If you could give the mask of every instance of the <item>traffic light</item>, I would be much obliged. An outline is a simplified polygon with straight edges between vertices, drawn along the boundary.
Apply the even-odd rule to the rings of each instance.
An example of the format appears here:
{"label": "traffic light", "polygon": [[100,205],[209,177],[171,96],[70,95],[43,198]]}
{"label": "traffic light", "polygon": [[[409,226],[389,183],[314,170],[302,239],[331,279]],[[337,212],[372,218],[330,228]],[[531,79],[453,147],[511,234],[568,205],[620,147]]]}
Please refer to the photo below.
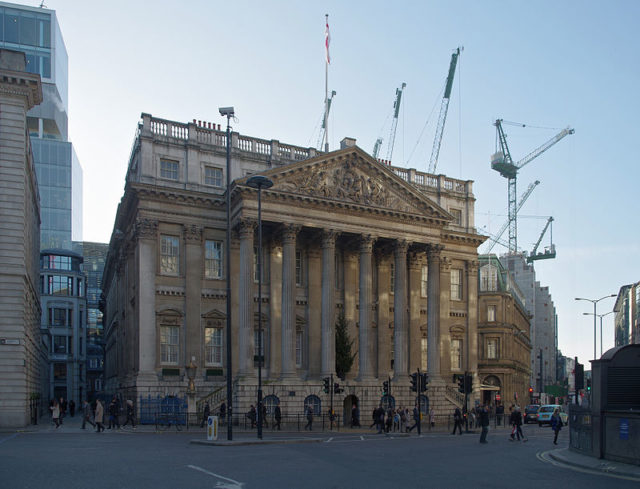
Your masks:
{"label": "traffic light", "polygon": [[575,387],[576,391],[579,390],[584,389],[584,365],[576,362],[575,367]]}
{"label": "traffic light", "polygon": [[465,393],[465,376],[461,375],[459,375],[458,378],[458,391],[461,393]]}
{"label": "traffic light", "polygon": [[383,384],[383,395],[388,395],[389,393],[389,381],[384,381]]}
{"label": "traffic light", "polygon": [[424,392],[427,391],[428,377],[429,376],[425,373],[421,373],[420,376],[420,392]]}
{"label": "traffic light", "polygon": [[530,386],[528,390],[530,395],[530,397],[533,393],[533,388],[531,387]]}
{"label": "traffic light", "polygon": [[592,382],[590,378],[589,377],[586,381],[587,387],[587,391],[591,391],[591,386]]}
{"label": "traffic light", "polygon": [[465,374],[465,392],[466,394],[470,394],[472,392],[472,388],[473,380],[472,374]]}
{"label": "traffic light", "polygon": [[323,392],[325,393],[329,393],[330,391],[330,384],[331,380],[330,377],[326,377],[324,378],[323,379]]}
{"label": "traffic light", "polygon": [[336,382],[333,386],[335,395],[336,394],[339,394],[343,392],[344,390],[344,389],[340,387],[340,384]]}
{"label": "traffic light", "polygon": [[410,376],[411,382],[411,386],[410,388],[412,392],[417,392],[418,390],[418,383],[417,385],[418,379],[418,374],[416,373],[412,373]]}

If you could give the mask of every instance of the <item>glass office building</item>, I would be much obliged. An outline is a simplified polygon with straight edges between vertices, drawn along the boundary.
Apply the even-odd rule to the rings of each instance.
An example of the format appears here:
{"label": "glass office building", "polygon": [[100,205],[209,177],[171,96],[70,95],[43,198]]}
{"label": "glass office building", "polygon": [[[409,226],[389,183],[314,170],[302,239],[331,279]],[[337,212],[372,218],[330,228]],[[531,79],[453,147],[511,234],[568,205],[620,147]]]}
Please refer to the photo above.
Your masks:
{"label": "glass office building", "polygon": [[68,137],[68,57],[55,11],[46,9],[0,2],[0,47],[25,52],[28,72],[40,74],[42,80],[43,102],[28,112],[28,125],[40,193],[41,215],[41,248],[72,249],[72,240],[80,241],[82,237],[82,170]]}

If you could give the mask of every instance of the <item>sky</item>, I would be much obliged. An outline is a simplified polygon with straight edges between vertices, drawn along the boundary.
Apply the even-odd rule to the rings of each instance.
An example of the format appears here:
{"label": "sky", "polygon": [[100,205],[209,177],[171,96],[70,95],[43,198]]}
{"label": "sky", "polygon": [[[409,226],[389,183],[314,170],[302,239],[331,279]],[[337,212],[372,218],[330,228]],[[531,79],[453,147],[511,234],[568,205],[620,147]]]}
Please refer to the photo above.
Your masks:
{"label": "sky", "polygon": [[[302,146],[317,146],[325,92],[325,14],[329,14],[331,63],[328,70],[329,90],[336,90],[329,120],[329,149],[337,149],[342,138],[355,137],[358,146],[371,153],[378,136],[384,140],[380,156],[386,156],[396,88],[406,82],[391,164],[427,172],[450,56],[457,46],[464,47],[458,64],[436,173],[474,182],[475,225],[482,234],[496,232],[507,219],[507,180],[490,168],[490,157],[496,150],[496,118],[521,124],[504,126],[512,158],[517,161],[570,125],[575,131],[519,171],[517,197],[536,179],[541,182],[520,211],[518,245],[531,251],[549,215],[554,217],[552,230],[558,258],[536,262],[536,276],[542,286],[548,286],[558,314],[558,345],[564,355],[577,358],[588,368],[594,352],[593,315],[593,304],[574,297],[596,299],[619,292],[621,286],[640,281],[637,257],[640,253],[640,228],[631,203],[640,180],[639,159],[629,145],[638,139],[640,67],[637,28],[640,3],[630,0],[444,1],[225,1],[46,0],[45,7],[56,10],[69,57],[69,135],[84,171],[84,241],[108,242],[118,203],[123,194],[126,169],[140,113],[185,123],[195,119],[224,124],[217,107],[234,105],[237,118],[232,128],[242,134]],[[603,352],[614,346],[613,315],[603,317]],[[612,311],[615,297],[598,302],[598,315]],[[597,356],[601,349],[598,319]],[[540,248],[551,242],[547,232]],[[494,253],[507,251],[496,245]],[[36,7],[41,1],[25,1]]]}

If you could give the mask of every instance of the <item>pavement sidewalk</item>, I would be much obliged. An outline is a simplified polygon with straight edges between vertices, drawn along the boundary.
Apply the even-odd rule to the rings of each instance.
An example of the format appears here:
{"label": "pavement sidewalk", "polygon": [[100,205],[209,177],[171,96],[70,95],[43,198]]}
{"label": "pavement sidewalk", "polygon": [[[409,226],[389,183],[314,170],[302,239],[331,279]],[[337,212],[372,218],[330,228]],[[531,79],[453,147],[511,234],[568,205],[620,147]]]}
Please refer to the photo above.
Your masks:
{"label": "pavement sidewalk", "polygon": [[612,461],[593,457],[579,453],[568,448],[563,448],[547,452],[550,458],[560,463],[584,469],[611,474],[635,478],[640,481],[640,465],[635,465]]}

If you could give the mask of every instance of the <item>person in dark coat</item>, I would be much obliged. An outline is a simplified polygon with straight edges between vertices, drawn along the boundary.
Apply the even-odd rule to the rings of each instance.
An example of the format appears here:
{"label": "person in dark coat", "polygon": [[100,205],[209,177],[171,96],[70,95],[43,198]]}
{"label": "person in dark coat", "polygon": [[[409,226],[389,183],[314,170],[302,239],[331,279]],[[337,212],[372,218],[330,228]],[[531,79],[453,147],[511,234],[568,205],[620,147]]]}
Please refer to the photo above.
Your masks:
{"label": "person in dark coat", "polygon": [[224,425],[226,416],[227,408],[226,410],[226,405],[223,401],[222,403],[219,410],[220,422],[221,425]]}
{"label": "person in dark coat", "polygon": [[69,412],[71,417],[74,417],[75,411],[75,402],[73,399],[69,401]]}
{"label": "person in dark coat", "polygon": [[306,415],[307,419],[307,423],[305,426],[305,430],[309,429],[309,431],[312,431],[313,417],[313,410],[312,406],[308,406]]}
{"label": "person in dark coat", "polygon": [[457,406],[454,412],[454,428],[452,434],[453,435],[455,435],[456,431],[457,430],[458,430],[460,435],[462,435],[462,414],[459,408]]}
{"label": "person in dark coat", "polygon": [[279,405],[276,405],[274,410],[274,414],[275,424],[273,425],[273,429],[277,428],[279,431],[281,428],[281,420],[282,416],[281,409]]}
{"label": "person in dark coat", "polygon": [[514,441],[514,434],[516,438],[519,442],[522,437],[523,441],[527,441],[523,433],[522,428],[523,421],[521,412],[520,407],[516,405],[514,407],[510,417],[510,420],[513,427],[513,430],[511,434],[510,441]]}
{"label": "person in dark coat", "polygon": [[135,419],[135,412],[134,405],[132,400],[128,399],[126,402],[126,420],[124,424],[122,425],[123,427],[127,425],[130,422],[134,430],[135,428],[136,430]]}
{"label": "person in dark coat", "polygon": [[554,439],[553,443],[557,446],[557,441],[558,435],[561,429],[562,429],[563,423],[560,417],[558,409],[556,408],[553,413],[550,421],[551,423],[551,427],[554,432]]}
{"label": "person in dark coat", "polygon": [[81,429],[85,429],[86,422],[90,424],[94,427],[96,427],[95,423],[91,420],[92,416],[92,410],[91,406],[87,400],[84,400],[83,405],[83,419]]}
{"label": "person in dark coat", "polygon": [[120,427],[118,416],[118,412],[119,408],[117,399],[114,395],[111,402],[108,407],[109,419],[108,429],[116,428],[119,429]]}
{"label": "person in dark coat", "polygon": [[489,429],[489,412],[487,407],[488,406],[484,405],[479,408],[479,419],[480,425],[482,429],[480,439],[480,443],[484,444],[488,443],[486,439]]}
{"label": "person in dark coat", "polygon": [[208,418],[210,415],[210,407],[208,402],[206,402],[204,407],[203,416],[200,427],[203,428],[206,423],[208,422]]}
{"label": "person in dark coat", "polygon": [[351,427],[353,428],[362,426],[360,425],[359,416],[359,410],[355,403],[354,405],[353,403],[351,414]]}
{"label": "person in dark coat", "polygon": [[408,429],[409,433],[411,431],[418,426],[418,424],[420,421],[420,413],[417,406],[415,406],[413,410],[413,414],[414,424],[410,427]]}

